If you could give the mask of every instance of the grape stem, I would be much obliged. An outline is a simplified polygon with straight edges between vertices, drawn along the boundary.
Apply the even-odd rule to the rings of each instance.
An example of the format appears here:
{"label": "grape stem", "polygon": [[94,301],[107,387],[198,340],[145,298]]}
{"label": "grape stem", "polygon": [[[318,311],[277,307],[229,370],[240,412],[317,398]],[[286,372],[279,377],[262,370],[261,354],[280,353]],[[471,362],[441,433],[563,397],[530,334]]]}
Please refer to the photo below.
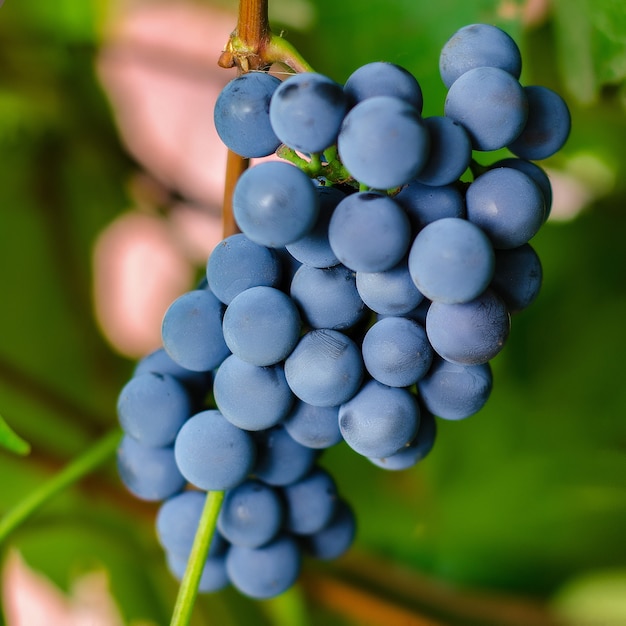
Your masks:
{"label": "grape stem", "polygon": [[103,463],[114,455],[121,437],[121,432],[117,428],[107,434],[81,455],[77,457],[53,477],[39,486],[13,508],[8,511],[0,521],[0,544],[19,526],[42,506],[63,490],[76,482],[90,473]]}
{"label": "grape stem", "polygon": [[217,520],[224,496],[224,491],[212,491],[207,493],[206,499],[186,569],[180,586],[171,621],[169,626],[188,626],[190,623],[202,573],[207,557],[212,538],[217,524]]}

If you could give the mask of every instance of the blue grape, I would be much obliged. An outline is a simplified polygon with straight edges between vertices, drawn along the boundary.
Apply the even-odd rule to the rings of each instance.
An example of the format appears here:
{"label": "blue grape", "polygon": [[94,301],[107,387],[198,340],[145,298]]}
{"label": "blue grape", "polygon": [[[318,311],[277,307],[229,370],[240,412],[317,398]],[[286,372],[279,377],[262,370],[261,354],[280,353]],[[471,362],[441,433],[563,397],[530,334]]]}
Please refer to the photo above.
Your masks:
{"label": "blue grape", "polygon": [[561,149],[567,140],[571,129],[571,118],[569,110],[564,100],[554,91],[546,87],[533,85],[524,87],[528,102],[529,109],[527,122],[521,134],[508,146],[509,150],[519,157],[530,160],[541,160],[551,156]]}
{"label": "blue grape", "polygon": [[474,149],[484,151],[500,149],[512,143],[522,132],[528,116],[528,104],[526,94],[516,78],[504,70],[494,67],[478,67],[464,73],[451,85],[446,98],[444,107],[445,115],[461,124],[469,134]]}
{"label": "blue grape", "polygon": [[227,420],[239,428],[254,431],[268,428],[280,422],[289,412],[294,399],[285,377],[282,364],[263,367],[252,365],[232,355],[225,360],[216,373],[214,383],[214,394],[216,405]]}
{"label": "blue grape", "polygon": [[285,522],[284,527],[287,531],[299,535],[311,534],[319,531],[329,523],[333,516],[338,499],[337,488],[335,482],[328,472],[317,466],[306,476],[300,480],[282,488],[282,495],[286,505],[285,510]]}
{"label": "blue grape", "polygon": [[336,143],[338,133],[347,108],[347,101],[342,87],[328,77],[315,73],[308,72],[293,75],[283,81],[272,97],[269,110],[270,121],[275,132],[282,142],[291,148],[306,153],[314,153],[321,152]]}
{"label": "blue grape", "polygon": [[285,512],[283,502],[276,491],[271,487],[253,479],[249,479],[235,488],[228,491],[225,496],[217,522],[219,531],[230,543],[251,548],[259,547],[268,543],[276,537],[283,523]]}
{"label": "blue grape", "polygon": [[429,134],[418,110],[407,102],[390,96],[375,96],[360,102],[345,117],[338,139],[338,151],[343,164],[355,179],[371,188],[383,190],[405,185],[416,176],[424,166],[428,157],[430,146]]}
{"label": "blue grape", "polygon": [[207,277],[209,286],[218,299],[227,305],[238,294],[252,287],[259,286],[275,287],[279,284],[281,277],[281,263],[276,251],[253,242],[243,234],[239,233],[226,238],[215,247],[210,256],[207,263]]}
{"label": "blue grape", "polygon": [[545,171],[538,165],[524,159],[512,157],[503,159],[491,165],[489,169],[495,169],[501,167],[505,167],[520,170],[532,179],[539,188],[542,193],[544,200],[545,213],[543,221],[545,222],[548,218],[552,207],[552,190],[550,181]]}
{"label": "blue grape", "polygon": [[233,210],[235,219],[240,229],[249,239],[263,246],[278,248],[297,241],[310,232],[316,223],[319,211],[319,200],[315,187],[306,174],[290,163],[275,161],[261,163],[245,171],[236,184],[233,196]]}
{"label": "blue grape", "polygon": [[245,361],[254,365],[263,366],[272,365],[286,358],[295,346],[300,337],[300,317],[296,305],[292,299],[280,290],[271,287],[259,286],[250,288],[236,296],[227,307],[223,320],[223,330],[225,342],[233,354]]}
{"label": "blue grape", "polygon": [[315,558],[322,560],[329,560],[336,559],[347,551],[354,541],[356,530],[356,522],[354,513],[348,504],[343,500],[339,500],[332,519],[326,527],[316,533],[303,537],[301,542],[306,553]]}
{"label": "blue grape", "polygon": [[117,403],[118,417],[123,430],[143,445],[149,447],[164,447],[172,444],[180,427],[191,414],[191,403],[187,391],[177,379],[167,374],[146,373],[130,379],[120,392]]}
{"label": "blue grape", "polygon": [[427,410],[422,407],[420,409],[420,423],[417,434],[411,443],[406,447],[386,458],[368,458],[373,464],[386,470],[399,471],[413,467],[420,461],[426,457],[432,449],[435,441],[436,433],[436,425],[434,416]]}
{"label": "blue grape", "polygon": [[286,429],[281,426],[277,426],[270,429],[255,433],[258,452],[257,461],[253,469],[253,475],[260,480],[269,485],[276,486],[286,486],[299,480],[309,473],[315,462],[318,452],[311,448],[302,445],[291,438]]}
{"label": "blue grape", "polygon": [[223,305],[210,290],[195,290],[186,293],[179,297],[168,307],[162,322],[162,333],[163,345],[169,356],[179,365],[193,371],[205,371],[214,369],[230,354],[223,338],[222,327]]}
{"label": "blue grape", "polygon": [[201,372],[197,372],[186,369],[176,363],[167,353],[162,347],[141,358],[137,363],[133,372],[133,377],[148,373],[163,374],[171,375],[183,384],[190,394],[190,398],[192,402],[193,406],[200,406],[211,387],[212,383],[212,371]]}
{"label": "blue grape", "polygon": [[428,310],[426,321],[426,330],[428,338],[434,350],[445,359],[454,363],[465,365],[474,365],[487,362],[502,350],[509,333],[510,327],[510,316],[504,303],[491,289],[487,289],[477,298],[467,303],[451,304],[440,302],[432,302]]}
{"label": "blue grape", "polygon": [[175,442],[174,451],[177,465],[183,476],[193,485],[200,489],[211,491],[220,491],[233,488],[245,480],[256,460],[256,449],[254,441],[248,433],[236,427],[226,420],[218,410],[207,410],[192,416],[181,428]]}
{"label": "blue grape", "polygon": [[130,436],[125,435],[122,439],[117,452],[117,465],[120,478],[129,491],[142,500],[154,501],[163,500],[182,490],[187,482],[176,466],[173,447],[156,448],[143,446]]}
{"label": "blue grape", "polygon": [[328,240],[328,227],[333,211],[338,204],[346,195],[334,187],[321,186],[316,188],[319,197],[320,205],[319,215],[315,225],[311,231],[302,238],[286,246],[289,253],[301,263],[318,268],[327,268],[337,265],[339,261],[333,251]]}
{"label": "blue grape", "polygon": [[489,170],[474,180],[467,189],[466,196],[467,219],[482,229],[487,235],[496,249],[506,249],[518,247],[529,241],[538,231],[544,222],[545,214],[544,196],[539,188],[531,178],[520,170],[505,167]]}
{"label": "blue grape", "polygon": [[494,26],[487,24],[472,24],[463,27],[453,34],[443,47],[440,56],[439,63],[441,78],[448,89],[462,74],[472,69],[486,66],[500,68],[519,80],[522,62],[520,50],[514,40],[504,31]]}
{"label": "blue grape", "polygon": [[415,77],[403,67],[392,63],[378,61],[369,63],[360,67],[349,76],[344,85],[344,90],[350,107],[366,99],[376,96],[391,96],[408,102],[420,113],[422,112],[423,98],[421,87]]}
{"label": "blue grape", "polygon": [[466,366],[452,363],[443,359],[437,358],[428,374],[418,382],[418,390],[421,400],[426,408],[435,415],[448,420],[459,420],[464,419],[478,412],[486,404],[492,389],[492,375],[489,363]]}
{"label": "blue grape", "polygon": [[417,181],[412,181],[393,198],[406,212],[414,233],[418,232],[426,225],[436,220],[448,217],[464,218],[466,214],[464,199],[458,188],[452,185],[448,185],[435,187],[423,184]]}
{"label": "blue grape", "polygon": [[392,387],[408,387],[424,376],[430,367],[433,356],[433,352],[426,335],[424,328],[415,321],[400,317],[387,317],[373,324],[363,339],[362,350],[365,366],[370,375],[379,382]]}
{"label": "blue grape", "polygon": [[235,153],[248,158],[263,157],[274,153],[281,143],[272,128],[269,115],[270,100],[281,82],[275,77],[267,73],[255,72],[248,72],[230,81],[219,94],[214,109],[214,121],[217,132],[224,144]]}
{"label": "blue grape", "polygon": [[383,272],[356,272],[356,285],[359,295],[363,301],[372,311],[384,315],[400,316],[407,314],[418,306],[424,296],[417,288],[411,277],[409,271],[406,257],[397,265],[390,269]]}
{"label": "blue grape", "polygon": [[[209,593],[216,592],[228,586],[230,582],[226,568],[226,556],[207,558],[204,564],[199,582],[198,591],[201,593]],[[178,581],[182,581],[187,567],[188,557],[183,557],[174,553],[166,553],[167,566],[171,573]]]}
{"label": "blue grape", "polygon": [[538,256],[530,244],[525,244],[521,247],[507,250],[500,250],[496,252],[495,271],[491,286],[505,302],[510,313],[517,313],[528,307],[535,299],[539,293],[542,281],[542,266]]}
{"label": "blue grape", "polygon": [[338,407],[316,407],[297,399],[291,411],[283,421],[283,425],[288,434],[297,442],[304,446],[316,449],[324,449],[339,443],[342,439],[338,423]]}
{"label": "blue grape", "polygon": [[231,583],[243,594],[256,599],[268,599],[281,594],[291,587],[299,576],[301,565],[301,552],[294,539],[286,535],[282,535],[270,543],[257,549],[234,545],[230,547],[226,557],[226,567]]}
{"label": "blue grape", "polygon": [[289,357],[285,361],[285,375],[289,386],[296,396],[307,403],[317,406],[336,406],[350,399],[356,392],[360,386],[363,374],[363,365],[360,350],[352,340],[340,332],[327,329],[319,329],[305,334]]}
{"label": "blue grape", "polygon": [[457,122],[448,117],[440,116],[424,118],[424,123],[429,133],[430,139],[430,152],[425,165],[415,179],[421,183],[433,186],[449,185],[459,179],[469,166],[472,154],[472,143],[465,129]]}
{"label": "blue grape", "polygon": [[418,404],[414,396],[405,389],[386,386],[376,381],[368,381],[352,399],[340,406],[339,413],[339,426],[346,443],[359,454],[368,457],[388,457],[410,443],[417,433],[420,416]]}
{"label": "blue grape", "polygon": [[332,250],[343,264],[354,271],[379,272],[391,269],[404,257],[410,242],[410,225],[406,214],[396,202],[387,196],[374,192],[361,192],[348,196],[338,204],[330,221],[329,228],[329,240]]}
{"label": "blue grape", "polygon": [[364,315],[365,307],[356,288],[356,281],[354,272],[341,264],[327,269],[320,269],[303,264],[293,277],[290,292],[291,296],[298,306],[307,325],[312,328],[324,328],[340,330],[346,329],[352,326]]}
{"label": "blue grape", "polygon": [[414,241],[409,254],[408,265],[411,277],[420,292],[430,300],[449,303],[468,302],[482,293],[490,283],[494,270],[494,250],[487,236],[479,227],[466,220],[457,218],[444,218],[428,224],[418,234]]}
{"label": "blue grape", "polygon": [[[156,522],[156,532],[159,542],[166,552],[181,557],[186,561],[191,551],[202,514],[207,496],[206,492],[193,490],[188,490],[168,498],[157,511]],[[213,534],[208,557],[215,557],[224,555],[228,544],[218,532]]]}

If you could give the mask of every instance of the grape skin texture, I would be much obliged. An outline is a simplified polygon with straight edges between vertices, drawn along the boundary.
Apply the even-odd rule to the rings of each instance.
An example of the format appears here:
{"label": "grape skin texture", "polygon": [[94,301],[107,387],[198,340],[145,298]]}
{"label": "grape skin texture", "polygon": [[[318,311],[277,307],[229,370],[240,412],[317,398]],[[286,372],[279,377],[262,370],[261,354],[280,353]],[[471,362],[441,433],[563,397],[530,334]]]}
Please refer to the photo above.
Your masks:
{"label": "grape skin texture", "polygon": [[180,382],[172,376],[165,374],[147,373],[131,378],[119,394],[117,405],[118,417],[123,430],[143,445],[149,447],[164,447],[172,444],[180,427],[191,414],[191,403],[187,392]]}
{"label": "grape skin texture", "polygon": [[306,265],[302,265],[294,276],[291,285],[291,296],[298,306],[307,325],[313,328],[321,328],[341,330],[351,327],[364,315],[364,305],[357,290],[354,272],[342,265],[338,265],[327,269],[319,269]]}
{"label": "grape skin texture", "polygon": [[302,400],[315,406],[337,406],[351,398],[359,388],[363,374],[363,365],[360,349],[351,339],[337,331],[326,329],[312,331],[304,335],[292,353],[285,361],[285,375],[289,386],[295,395]]}
{"label": "grape skin texture", "polygon": [[257,548],[250,548],[234,545],[230,547],[226,557],[226,566],[229,578],[234,586],[242,593],[252,598],[259,599],[267,599],[279,595],[291,587],[298,577],[301,566],[301,556],[300,551],[294,539],[286,535],[281,535],[274,541],[264,546]]}
{"label": "grape skin texture", "polygon": [[448,92],[444,107],[445,115],[459,123],[466,129],[472,141],[473,148],[481,151],[498,150],[512,143],[522,132],[528,116],[528,104],[525,92],[517,80],[504,70],[491,67],[478,67],[463,74],[453,83]]}
{"label": "grape skin texture", "polygon": [[436,359],[429,373],[423,379],[418,382],[418,390],[421,399],[427,409],[435,415],[448,420],[459,420],[464,419],[476,413],[485,405],[491,392],[492,386],[492,376],[491,369],[488,363],[466,366],[455,364],[442,359]]}
{"label": "grape skin texture", "polygon": [[418,290],[409,273],[407,259],[403,259],[399,264],[387,271],[371,273],[367,272],[356,272],[356,287],[363,302],[374,312],[385,315],[401,316],[410,312],[418,306],[425,296]]}
{"label": "grape skin texture", "polygon": [[302,263],[317,268],[327,268],[337,265],[339,261],[332,250],[328,238],[328,226],[333,212],[338,203],[345,198],[345,194],[333,187],[316,187],[320,203],[320,209],[318,218],[314,227],[307,235],[295,242],[287,245],[286,248],[290,255]]}
{"label": "grape skin texture", "polygon": [[267,156],[275,152],[281,143],[272,128],[269,115],[270,99],[281,82],[275,77],[266,73],[250,72],[242,75],[229,82],[220,93],[214,106],[214,121],[217,132],[223,143],[232,151],[244,157],[250,158]]}
{"label": "grape skin texture", "polygon": [[165,499],[182,490],[186,483],[185,479],[178,470],[172,447],[156,448],[143,446],[126,434],[122,439],[117,452],[117,467],[120,478],[129,491],[142,500],[157,501]]}
{"label": "grape skin texture", "polygon": [[298,481],[282,488],[282,495],[286,505],[285,529],[297,535],[305,535],[314,533],[319,531],[329,523],[333,516],[338,498],[337,487],[330,474],[321,468],[317,467],[305,477]]}
{"label": "grape skin texture", "polygon": [[313,557],[322,560],[329,560],[336,559],[347,551],[353,542],[356,531],[356,522],[354,514],[349,505],[343,500],[339,500],[332,518],[328,525],[316,533],[304,537],[303,546],[305,551]]}
{"label": "grape skin texture", "polygon": [[274,486],[285,486],[293,483],[304,477],[311,469],[317,457],[317,451],[311,448],[306,447],[293,440],[282,426],[278,426],[271,429],[262,431],[255,434],[258,451],[257,462],[253,469],[253,475],[265,483]]}
{"label": "grape skin texture", "polygon": [[232,354],[224,362],[215,374],[214,393],[216,405],[226,419],[235,426],[246,430],[255,431],[272,427],[284,418],[290,409],[294,399],[285,377],[282,363],[265,367],[255,366],[240,359]]}
{"label": "grape skin texture", "polygon": [[477,298],[467,303],[453,304],[434,302],[430,305],[426,318],[426,331],[430,342],[434,350],[445,359],[456,364],[473,365],[485,363],[495,356],[503,348],[510,329],[510,316],[503,301],[492,289],[488,289]]}
{"label": "grape skin texture", "polygon": [[568,107],[563,99],[555,92],[548,88],[541,86],[528,86],[524,88],[527,97],[529,109],[527,122],[521,134],[507,147],[518,157],[529,160],[541,160],[551,156],[561,149],[567,140],[571,129],[571,119]]}
{"label": "grape skin texture", "polygon": [[225,342],[233,354],[245,361],[254,365],[263,366],[273,365],[284,359],[294,348],[300,336],[300,318],[297,307],[292,299],[280,290],[270,287],[260,286],[251,288],[236,296],[227,307],[223,320],[223,330]]}
{"label": "grape skin texture", "polygon": [[233,211],[236,222],[243,233],[251,240],[261,245],[274,248],[283,247],[300,239],[311,231],[317,220],[319,212],[319,199],[314,185],[306,174],[290,163],[274,161],[261,163],[245,171],[238,180],[233,195]]}
{"label": "grape skin texture", "polygon": [[344,165],[355,179],[374,189],[389,189],[404,185],[414,178],[424,166],[427,160],[430,146],[430,135],[417,109],[406,102],[389,96],[376,96],[365,100],[356,105],[345,117],[338,138],[338,151]]}
{"label": "grape skin texture", "polygon": [[284,420],[283,425],[288,434],[297,442],[304,446],[316,449],[324,449],[339,443],[342,439],[338,423],[338,407],[316,407],[307,403],[297,400],[288,416]]}
{"label": "grape skin texture", "polygon": [[283,522],[284,514],[284,506],[276,491],[272,488],[256,480],[248,480],[226,493],[217,521],[218,529],[227,540],[236,545],[252,548],[259,547],[268,543],[277,536]]}
{"label": "grape skin texture", "polygon": [[282,142],[291,148],[306,153],[314,153],[321,152],[336,143],[338,133],[347,108],[347,102],[342,86],[321,74],[306,72],[291,76],[281,83],[273,95],[269,109],[270,122],[276,134]]}
{"label": "grape skin texture", "polygon": [[468,302],[482,293],[489,284],[493,276],[495,259],[492,245],[483,231],[469,221],[457,218],[443,218],[427,225],[419,232],[412,245],[409,255],[408,264],[411,277],[420,292],[430,300],[449,303]]}
{"label": "grape skin texture", "polygon": [[208,410],[197,414],[189,419],[179,431],[174,447],[176,462],[181,473],[189,482],[198,488],[209,491],[221,491],[235,487],[243,481],[253,467],[256,457],[255,445],[249,434],[231,424],[217,410]]}
{"label": "grape skin texture", "polygon": [[348,99],[349,106],[352,107],[365,99],[377,96],[389,96],[401,99],[409,103],[421,114],[423,105],[423,97],[421,87],[413,75],[404,68],[395,64],[387,62],[371,62],[358,68],[349,76],[344,85],[344,91]]}
{"label": "grape skin texture", "polygon": [[420,423],[417,434],[413,441],[407,446],[389,457],[381,458],[369,458],[370,462],[377,466],[387,470],[398,471],[408,469],[415,466],[419,461],[426,457],[431,450],[434,444],[436,436],[436,425],[434,416],[422,407],[420,410]]}
{"label": "grape skin texture", "polygon": [[482,229],[487,235],[496,249],[516,248],[528,242],[538,231],[544,222],[545,214],[544,198],[539,188],[532,179],[520,170],[504,167],[487,171],[472,182],[466,192],[467,219]]}
{"label": "grape skin texture", "polygon": [[472,151],[471,141],[463,126],[448,117],[440,116],[434,116],[423,119],[430,136],[430,150],[428,160],[415,179],[421,183],[433,186],[440,186],[450,184],[458,180],[468,167],[471,159]]}
{"label": "grape skin texture", "polygon": [[278,285],[281,277],[281,264],[275,251],[271,249],[253,242],[241,233],[226,238],[215,247],[210,256],[207,263],[207,278],[209,286],[218,299],[228,305],[236,295],[254,286],[265,286],[274,287]]}
{"label": "grape skin texture", "polygon": [[410,223],[405,213],[393,199],[375,192],[361,192],[348,196],[338,204],[329,223],[329,239],[331,247],[336,255],[344,265],[355,271],[380,272],[393,268],[403,258],[410,244]]}
{"label": "grape skin texture", "polygon": [[426,335],[424,328],[415,321],[400,317],[387,317],[372,325],[363,339],[362,350],[365,366],[370,375],[382,384],[394,387],[407,387],[412,385],[425,375],[431,364],[433,356],[433,352]]}
{"label": "grape skin texture", "polygon": [[517,313],[528,307],[535,299],[540,291],[542,280],[542,266],[538,256],[530,244],[525,244],[521,247],[508,250],[500,250],[496,252],[495,271],[491,286],[504,301],[511,314]]}
{"label": "grape skin texture", "polygon": [[487,24],[472,24],[463,27],[453,34],[443,47],[440,56],[439,63],[441,78],[448,89],[463,74],[472,69],[486,66],[499,68],[509,73],[516,79],[520,79],[522,62],[520,50],[514,40],[504,31],[494,26]]}
{"label": "grape skin texture", "polygon": [[175,300],[167,309],[162,324],[162,335],[163,345],[169,356],[181,366],[193,371],[205,371],[214,369],[228,356],[229,350],[224,341],[222,331],[223,304],[207,289],[187,292]]}
{"label": "grape skin texture", "polygon": [[405,389],[389,387],[375,381],[368,381],[352,399],[342,405],[339,410],[339,426],[346,443],[359,454],[368,457],[386,457],[395,453],[404,446],[408,445],[417,433],[420,416],[419,409],[415,397]]}

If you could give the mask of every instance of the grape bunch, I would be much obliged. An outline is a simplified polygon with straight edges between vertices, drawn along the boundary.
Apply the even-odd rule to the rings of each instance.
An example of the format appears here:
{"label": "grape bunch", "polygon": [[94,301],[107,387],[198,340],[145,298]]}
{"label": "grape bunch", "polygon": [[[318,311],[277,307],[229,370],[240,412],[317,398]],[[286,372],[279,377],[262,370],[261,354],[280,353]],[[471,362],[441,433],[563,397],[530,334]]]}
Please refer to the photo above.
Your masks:
{"label": "grape bunch", "polygon": [[[276,154],[285,160],[265,160],[243,172],[233,191],[233,213],[241,232],[225,238],[209,256],[204,281],[172,303],[162,321],[162,348],[141,360],[119,397],[118,414],[125,433],[117,459],[122,480],[140,499],[164,500],[157,517],[157,532],[173,574],[182,577],[202,508],[203,491],[226,492],[200,589],[214,591],[230,583],[250,597],[265,598],[284,592],[297,578],[303,553],[330,560],[347,551],[355,535],[355,517],[329,473],[317,463],[322,451],[342,441],[375,465],[393,471],[413,467],[430,452],[436,437],[436,418],[460,421],[480,411],[493,389],[490,361],[502,350],[510,331],[510,317],[532,304],[541,286],[542,264],[529,242],[547,220],[552,200],[549,178],[536,163],[561,149],[571,129],[566,103],[550,88],[520,85],[521,59],[517,44],[497,27],[477,23],[460,29],[444,46],[440,58],[440,75],[448,89],[443,116],[422,117],[423,97],[419,83],[408,71],[392,63],[376,62],[358,68],[343,86],[316,72],[296,74],[282,81],[266,72],[248,72],[231,81],[220,94],[213,113],[218,134],[229,149],[248,159]],[[513,156],[478,166],[472,156],[506,148]]]}

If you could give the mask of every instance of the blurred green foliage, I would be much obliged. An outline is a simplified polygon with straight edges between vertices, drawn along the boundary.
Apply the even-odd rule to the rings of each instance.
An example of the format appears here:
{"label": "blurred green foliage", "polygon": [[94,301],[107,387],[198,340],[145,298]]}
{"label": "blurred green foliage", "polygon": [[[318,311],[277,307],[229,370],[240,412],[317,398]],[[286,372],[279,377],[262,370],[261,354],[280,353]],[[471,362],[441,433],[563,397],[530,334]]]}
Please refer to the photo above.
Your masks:
{"label": "blurred green foliage", "polygon": [[[277,1],[272,6],[273,21],[317,69],[341,81],[364,62],[381,59],[400,63],[416,74],[425,92],[425,114],[441,114],[446,91],[438,76],[438,53],[445,40],[463,24],[485,20],[505,28],[520,43],[525,61],[522,83],[541,83],[560,91],[572,105],[573,133],[562,154],[545,164],[556,171],[572,173],[593,192],[584,212],[570,220],[549,222],[533,242],[543,261],[545,280],[538,302],[514,319],[508,347],[493,362],[495,388],[489,403],[480,413],[461,423],[438,422],[438,440],[432,453],[419,467],[401,474],[385,473],[342,446],[330,450],[321,461],[334,471],[341,493],[352,502],[360,522],[356,553],[385,563],[379,577],[399,566],[456,585],[531,596],[551,602],[575,625],[581,617],[611,626],[626,623],[624,572],[626,565],[626,390],[624,375],[626,296],[626,156],[626,13],[620,1],[554,0],[531,26],[522,24],[522,3],[511,1],[320,0],[297,3],[311,19],[303,26]],[[0,512],[9,508],[116,422],[114,401],[133,364],[114,354],[100,335],[92,316],[90,254],[95,235],[128,205],[126,182],[139,167],[125,154],[94,70],[107,3],[97,0],[28,3],[10,0],[0,9],[0,240],[3,305],[0,309],[0,411],[12,428],[33,445],[31,457],[19,458],[0,451]],[[113,461],[86,486],[65,492],[10,538],[29,563],[67,590],[80,572],[105,567],[125,619],[167,624],[177,587],[166,572],[151,526],[156,507],[134,502],[117,481]],[[352,623],[314,602],[305,608],[292,598],[272,603],[254,603],[229,590],[200,602],[198,624],[211,615],[218,624]],[[340,563],[321,574],[345,576]],[[485,623],[450,616],[453,623]]]}

